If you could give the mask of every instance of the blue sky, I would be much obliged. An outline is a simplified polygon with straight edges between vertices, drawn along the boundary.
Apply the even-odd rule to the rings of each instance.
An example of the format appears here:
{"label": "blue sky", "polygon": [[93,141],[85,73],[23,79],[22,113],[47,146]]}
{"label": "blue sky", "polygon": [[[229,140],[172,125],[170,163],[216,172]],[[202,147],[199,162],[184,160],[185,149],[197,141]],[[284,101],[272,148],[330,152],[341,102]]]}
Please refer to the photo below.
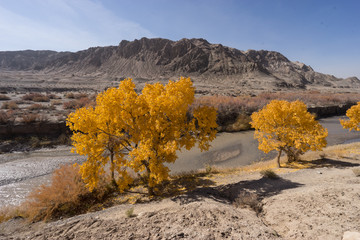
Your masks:
{"label": "blue sky", "polygon": [[0,51],[29,49],[40,50],[76,51],[98,46],[118,45],[122,39],[132,40],[144,37],[158,37],[176,40],[183,38],[205,38],[211,43],[219,43],[242,50],[253,49],[258,50],[262,49],[277,51],[283,54],[291,61],[299,61],[311,66],[317,71],[341,77],[360,76],[360,1],[353,0],[237,0],[75,0],[0,0]]}

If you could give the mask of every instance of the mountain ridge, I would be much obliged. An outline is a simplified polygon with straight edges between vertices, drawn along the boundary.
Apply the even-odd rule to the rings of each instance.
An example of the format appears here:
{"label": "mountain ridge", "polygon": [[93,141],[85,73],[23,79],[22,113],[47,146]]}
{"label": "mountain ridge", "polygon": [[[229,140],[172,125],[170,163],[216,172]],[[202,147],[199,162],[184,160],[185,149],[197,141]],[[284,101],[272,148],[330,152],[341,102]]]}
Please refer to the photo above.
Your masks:
{"label": "mountain ridge", "polygon": [[343,79],[330,75],[316,72],[309,66],[303,63],[291,61],[279,52],[263,50],[250,50],[244,51],[218,44],[211,44],[207,40],[199,38],[188,39],[184,38],[178,41],[173,41],[160,38],[142,38],[134,41],[122,40],[118,46],[94,47],[76,52],[34,51],[30,50],[11,52],[0,52],[0,69],[10,71],[35,71],[50,74],[71,74],[81,76],[97,76],[115,78],[121,78],[130,77],[136,79],[154,80],[159,79],[173,79],[182,76],[189,76],[195,81],[219,85],[223,84],[238,85],[245,88],[259,88],[259,83],[264,89],[277,90],[284,88],[306,89],[310,86],[315,86],[333,88],[360,88],[360,79],[353,77]]}

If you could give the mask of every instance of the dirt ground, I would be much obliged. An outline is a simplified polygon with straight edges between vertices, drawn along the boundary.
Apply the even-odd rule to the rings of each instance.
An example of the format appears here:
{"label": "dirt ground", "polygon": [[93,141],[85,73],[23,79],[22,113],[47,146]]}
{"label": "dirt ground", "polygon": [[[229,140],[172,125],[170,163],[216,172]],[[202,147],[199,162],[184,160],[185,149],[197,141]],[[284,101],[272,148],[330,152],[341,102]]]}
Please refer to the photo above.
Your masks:
{"label": "dirt ground", "polygon": [[[324,153],[304,156],[307,161],[279,169],[274,167],[274,162],[248,168],[237,171],[231,171],[212,175],[208,180],[214,183],[209,187],[202,187],[182,195],[148,203],[119,205],[104,210],[57,221],[45,223],[44,222],[29,224],[20,218],[13,219],[0,225],[0,239],[136,239],[330,239],[342,239],[345,231],[360,232],[360,177],[355,173],[360,172],[360,163],[359,142],[346,145],[328,147]],[[277,179],[262,177],[258,169],[270,167],[281,177]],[[128,211],[132,207],[134,211],[131,217]]]}

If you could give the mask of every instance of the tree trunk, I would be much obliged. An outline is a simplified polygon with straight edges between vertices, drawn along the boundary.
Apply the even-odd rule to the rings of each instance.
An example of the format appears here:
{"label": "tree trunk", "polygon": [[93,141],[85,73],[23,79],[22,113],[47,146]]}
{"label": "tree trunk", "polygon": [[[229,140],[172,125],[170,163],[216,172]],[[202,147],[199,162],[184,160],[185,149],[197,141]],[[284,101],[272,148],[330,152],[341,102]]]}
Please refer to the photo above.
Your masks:
{"label": "tree trunk", "polygon": [[277,159],[278,167],[281,168],[280,159],[282,151],[282,149],[279,149],[279,151]]}
{"label": "tree trunk", "polygon": [[154,196],[155,194],[155,193],[153,189],[154,188],[149,185],[148,186],[148,192],[149,196]]}
{"label": "tree trunk", "polygon": [[142,161],[142,162],[144,165],[146,170],[146,174],[143,179],[146,181],[145,183],[147,187],[149,196],[153,196],[155,194],[153,189],[154,188],[150,186],[150,178],[151,170],[150,170],[148,162],[145,160]]}
{"label": "tree trunk", "polygon": [[115,179],[114,172],[115,168],[114,163],[114,155],[112,151],[110,154],[110,160],[111,164],[110,168],[111,174],[111,181],[114,187],[117,188],[118,186]]}
{"label": "tree trunk", "polygon": [[149,168],[147,167],[149,166],[146,166],[147,174],[147,187],[149,196],[153,196],[154,194],[153,188],[154,187],[150,186],[150,174],[151,172]]}

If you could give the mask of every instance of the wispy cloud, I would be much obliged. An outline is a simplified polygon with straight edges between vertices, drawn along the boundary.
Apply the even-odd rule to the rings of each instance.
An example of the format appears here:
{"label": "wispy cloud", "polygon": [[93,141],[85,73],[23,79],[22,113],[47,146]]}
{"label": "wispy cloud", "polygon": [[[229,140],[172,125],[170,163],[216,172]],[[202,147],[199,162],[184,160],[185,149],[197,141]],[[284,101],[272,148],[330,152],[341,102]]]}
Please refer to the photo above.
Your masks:
{"label": "wispy cloud", "polygon": [[[0,50],[42,49],[61,50],[67,50],[74,51],[84,49],[93,46],[116,45],[123,39],[131,40],[135,38],[139,38],[144,36],[149,37],[154,36],[151,32],[145,29],[135,22],[129,21],[118,17],[114,13],[107,9],[99,2],[88,0],[70,1],[72,0],[55,0],[51,1],[37,0],[32,0],[31,7],[28,11],[17,11],[17,9],[0,5]],[[26,8],[26,1],[23,2]],[[22,1],[18,1],[20,6]]]}

